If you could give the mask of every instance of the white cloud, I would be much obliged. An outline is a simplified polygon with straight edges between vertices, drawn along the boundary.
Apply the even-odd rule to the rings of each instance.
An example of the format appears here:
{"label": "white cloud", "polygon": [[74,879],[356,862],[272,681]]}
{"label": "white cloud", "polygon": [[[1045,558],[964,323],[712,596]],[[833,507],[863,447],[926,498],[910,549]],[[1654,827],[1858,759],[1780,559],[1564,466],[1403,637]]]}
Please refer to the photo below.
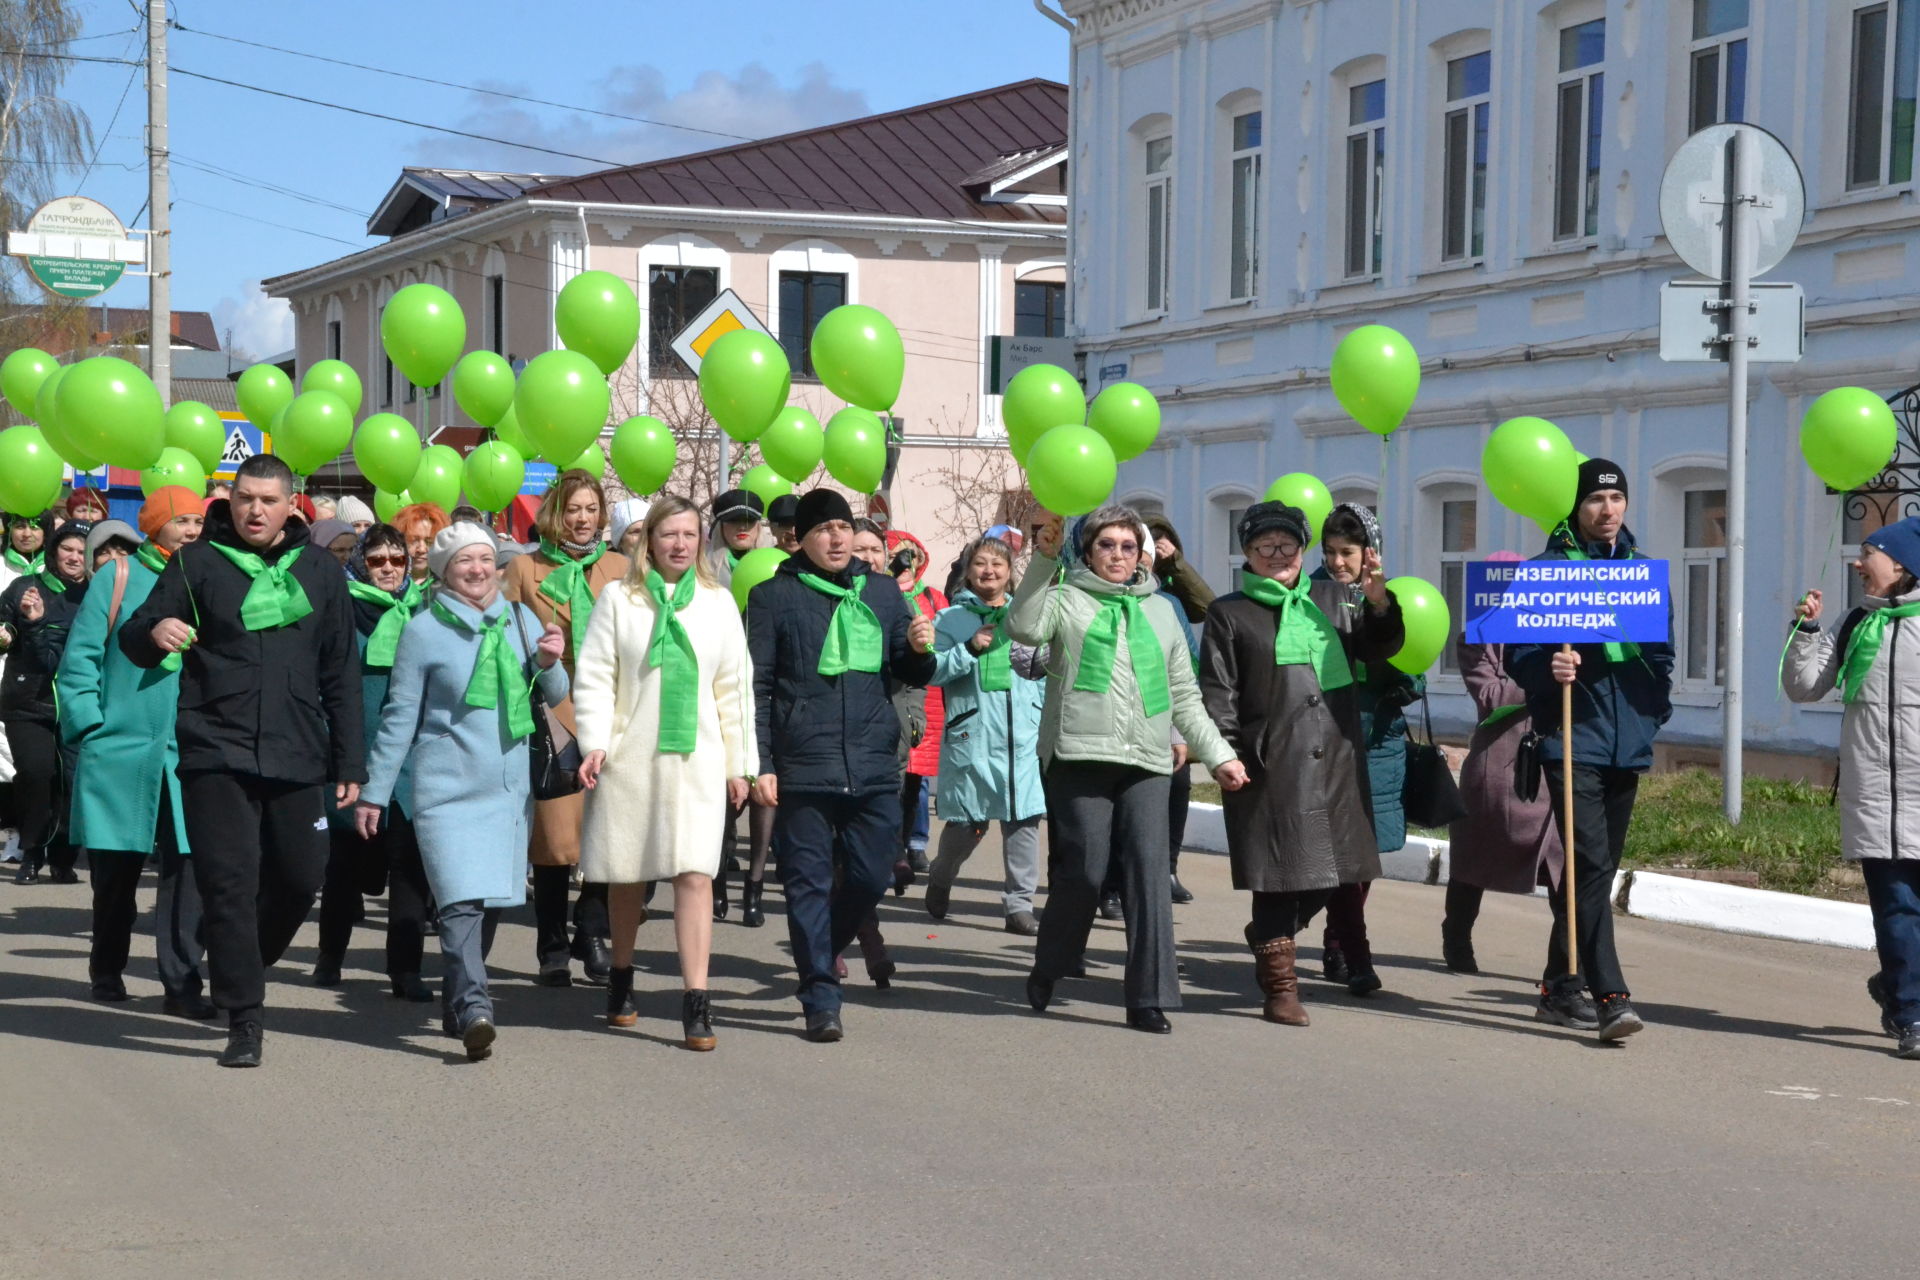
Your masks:
{"label": "white cloud", "polygon": [[[580,159],[436,134],[423,138],[414,151],[420,162],[435,166],[574,174],[734,144],[739,138],[716,135],[770,136],[854,118],[871,112],[863,91],[835,85],[831,68],[817,62],[801,68],[791,86],[759,64],[749,64],[734,76],[718,70],[702,71],[685,90],[670,92],[661,69],[643,64],[618,67],[581,94],[584,104],[615,114],[664,123],[650,124],[565,112],[479,95],[455,127],[501,139],[531,143],[590,159]],[[488,87],[531,94],[523,85],[493,82]],[[669,126],[686,125],[716,132],[701,133]]]}
{"label": "white cloud", "polygon": [[223,345],[230,350],[244,353],[256,359],[276,355],[292,347],[294,339],[294,317],[290,306],[285,300],[268,297],[261,289],[259,280],[244,282],[242,297],[224,297],[214,307],[212,315]]}

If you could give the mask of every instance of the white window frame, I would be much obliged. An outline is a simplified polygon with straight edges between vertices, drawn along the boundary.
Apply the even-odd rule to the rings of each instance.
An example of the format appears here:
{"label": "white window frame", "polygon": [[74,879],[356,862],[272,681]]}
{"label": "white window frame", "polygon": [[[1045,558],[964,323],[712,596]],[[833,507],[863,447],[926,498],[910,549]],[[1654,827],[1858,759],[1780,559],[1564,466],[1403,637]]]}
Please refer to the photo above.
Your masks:
{"label": "white window frame", "polygon": [[1216,590],[1224,594],[1238,589],[1237,569],[1244,558],[1238,539],[1238,521],[1247,509],[1261,500],[1257,492],[1235,486],[1226,486],[1210,492],[1207,497],[1209,563],[1217,569],[1217,575],[1210,578]]}
{"label": "white window frame", "polygon": [[[1343,86],[1347,121],[1342,136],[1341,170],[1343,181],[1340,205],[1342,216],[1342,279],[1351,282],[1378,279],[1382,272],[1385,249],[1383,196],[1384,198],[1388,115],[1386,103],[1387,78],[1384,73]],[[1361,268],[1356,270],[1353,232],[1356,224],[1354,205],[1355,189],[1353,167],[1356,142],[1362,145],[1369,160],[1359,225],[1368,228],[1360,248]],[[1353,95],[1378,83],[1382,89],[1382,107],[1379,115],[1360,122],[1353,121]]]}
{"label": "white window frame", "polygon": [[[1140,200],[1142,235],[1141,269],[1143,314],[1146,318],[1164,316],[1170,309],[1174,167],[1173,137],[1170,129],[1156,132],[1143,139],[1140,156]],[[1154,168],[1155,147],[1166,147],[1165,162]],[[1158,208],[1158,233],[1154,232],[1156,201]]]}
{"label": "white window frame", "polygon": [[[1408,554],[1402,562],[1417,563],[1422,571],[1431,571],[1433,584],[1440,589],[1449,609],[1451,625],[1448,640],[1432,674],[1453,678],[1460,676],[1455,647],[1464,625],[1465,565],[1479,557],[1487,506],[1477,481],[1467,473],[1447,473],[1427,478],[1419,487],[1424,510],[1420,531],[1430,554]],[[1472,505],[1473,537],[1469,546],[1449,549],[1445,539],[1445,520],[1448,504],[1465,502]],[[1447,575],[1450,567],[1457,566],[1460,579],[1457,591],[1448,590]]]}
{"label": "white window frame", "polygon": [[489,245],[484,256],[482,268],[482,323],[480,348],[489,349],[497,336],[499,349],[494,353],[504,359],[511,358],[507,298],[510,285],[505,254],[498,245]]}
{"label": "white window frame", "polygon": [[[1873,3],[1856,4],[1846,13],[1847,25],[1844,46],[1847,52],[1846,149],[1842,160],[1846,191],[1908,185],[1912,181],[1914,136],[1908,136],[1904,156],[1896,151],[1897,93],[1901,88],[1900,47],[1903,39],[1920,40],[1920,0],[1877,0]],[[1877,89],[1881,100],[1874,124],[1878,135],[1875,147],[1875,169],[1872,178],[1856,178],[1855,155],[1860,144],[1856,128],[1860,112],[1856,104],[1861,94],[1859,34],[1863,17],[1876,12],[1885,14],[1885,31]],[[1907,67],[1905,93],[1916,96],[1915,66]]]}
{"label": "white window frame", "polygon": [[[638,250],[634,287],[640,303],[641,330],[636,347],[636,363],[643,386],[652,380],[650,337],[653,321],[651,302],[651,271],[655,266],[678,268],[708,268],[717,270],[717,293],[731,288],[731,255],[713,242],[690,232],[679,232],[653,240]],[[778,301],[778,269],[770,275],[769,322],[773,332],[777,333],[777,318],[772,312]]]}
{"label": "white window frame", "polygon": [[345,359],[345,319],[344,306],[337,294],[329,294],[325,300],[322,333],[322,358]]}
{"label": "white window frame", "polygon": [[[1441,69],[1443,93],[1447,95],[1442,108],[1441,130],[1442,178],[1441,261],[1467,263],[1484,260],[1488,183],[1492,149],[1491,127],[1492,83],[1491,50],[1483,48],[1466,51],[1445,59]],[[1451,97],[1451,73],[1453,65],[1475,57],[1488,58],[1488,88]],[[1456,156],[1453,127],[1456,120],[1464,122],[1464,149]],[[1461,248],[1456,253],[1451,246],[1455,219],[1461,232]],[[1476,219],[1479,227],[1479,246],[1474,245]],[[1454,192],[1456,168],[1463,169]],[[1477,145],[1484,132],[1485,145]]]}
{"label": "white window frame", "polygon": [[396,405],[396,381],[398,373],[385,353],[381,335],[384,311],[396,290],[391,281],[382,279],[375,292],[371,315],[368,370],[372,393],[369,397],[370,407],[381,410],[390,410]]}
{"label": "white window frame", "polygon": [[[1549,221],[1552,242],[1573,243],[1597,239],[1599,216],[1599,158],[1594,148],[1603,144],[1605,70],[1607,63],[1604,16],[1565,23],[1556,30],[1550,56],[1557,68],[1561,60],[1561,43],[1567,33],[1596,21],[1602,25],[1602,52],[1599,60],[1556,72],[1553,91],[1551,147],[1553,179],[1550,192]],[[1568,164],[1561,140],[1565,130],[1565,106],[1567,89],[1578,87],[1580,122],[1579,141],[1573,165]],[[1576,224],[1572,230],[1564,230],[1560,219],[1563,191],[1568,182],[1575,184]]]}
{"label": "white window frame", "polygon": [[[1686,535],[1686,506],[1689,495],[1700,493],[1720,493],[1724,504],[1727,483],[1724,474],[1718,479],[1695,479],[1678,486],[1679,556],[1675,583],[1671,584],[1675,598],[1672,612],[1675,650],[1675,687],[1702,692],[1724,689],[1724,660],[1718,651],[1724,637],[1726,621],[1722,607],[1727,547],[1696,547],[1689,544]],[[1714,669],[1703,679],[1691,671],[1693,576],[1695,567],[1705,567],[1708,604],[1707,661]]]}
{"label": "white window frame", "polygon": [[[1690,134],[1710,125],[1729,121],[1728,97],[1731,81],[1729,68],[1732,45],[1743,45],[1741,72],[1744,79],[1750,69],[1752,48],[1749,39],[1751,24],[1751,0],[1747,22],[1723,32],[1709,35],[1692,35],[1687,48],[1686,75],[1687,110]],[[1702,119],[1695,112],[1695,70],[1703,56],[1711,54],[1716,58],[1716,78],[1713,105],[1709,118]],[[1691,34],[1699,25],[1700,6],[1711,0],[1692,0],[1688,29]],[[1746,116],[1746,84],[1741,86],[1741,120]]]}
{"label": "white window frame", "polygon": [[[1230,302],[1252,301],[1259,298],[1263,207],[1265,111],[1257,95],[1243,94],[1231,97],[1221,103],[1221,128],[1224,159],[1221,169],[1223,203],[1225,211],[1223,241],[1224,253],[1225,299]],[[1240,121],[1252,117],[1256,141],[1246,146],[1238,146]]]}

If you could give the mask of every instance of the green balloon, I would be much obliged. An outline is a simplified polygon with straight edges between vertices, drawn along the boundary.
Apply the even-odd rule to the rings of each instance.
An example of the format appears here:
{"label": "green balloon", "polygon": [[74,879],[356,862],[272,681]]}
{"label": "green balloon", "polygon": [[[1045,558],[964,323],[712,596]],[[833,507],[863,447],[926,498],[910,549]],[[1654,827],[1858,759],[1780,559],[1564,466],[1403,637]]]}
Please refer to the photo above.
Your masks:
{"label": "green balloon", "polygon": [[510,403],[505,413],[494,425],[492,429],[495,438],[511,447],[525,459],[531,459],[539,456],[539,450],[519,427],[516,412]]}
{"label": "green balloon", "polygon": [[358,413],[362,401],[363,391],[360,377],[351,366],[338,359],[323,359],[310,367],[302,377],[300,391],[323,390],[335,395],[348,407],[350,413]]}
{"label": "green balloon", "polygon": [[560,471],[580,470],[586,472],[597,480],[604,479],[606,468],[606,457],[601,445],[597,441],[588,445],[586,449],[564,466],[560,467]]}
{"label": "green balloon", "polygon": [[42,382],[36,397],[34,419],[39,425],[46,443],[68,464],[78,471],[93,471],[104,465],[102,460],[80,448],[68,437],[61,425],[58,408],[58,388],[70,366],[59,366]]}
{"label": "green balloon", "polygon": [[793,493],[794,485],[783,478],[764,462],[749,469],[740,479],[741,487],[760,497],[764,508],[770,505],[775,498]]}
{"label": "green balloon", "polygon": [[1800,448],[1811,470],[1833,490],[1845,493],[1859,488],[1888,468],[1897,447],[1897,425],[1889,404],[1875,392],[1854,386],[1829,390],[1814,401],[1803,417],[1799,435]]}
{"label": "green balloon", "polygon": [[473,505],[484,511],[497,512],[508,506],[519,492],[524,481],[525,461],[517,452],[499,441],[489,441],[478,445],[467,457],[463,465],[462,482],[466,495]]}
{"label": "green balloon", "polygon": [[743,328],[726,333],[712,343],[703,357],[698,382],[701,398],[712,417],[731,438],[745,443],[756,439],[768,427],[786,403],[790,389],[791,373],[786,354],[773,339],[757,330]]}
{"label": "green balloon", "polygon": [[490,351],[474,351],[461,358],[453,370],[452,389],[454,397],[461,410],[482,426],[495,427],[513,408],[515,378],[511,367],[504,357]]}
{"label": "green balloon", "polygon": [[1410,341],[1388,326],[1369,324],[1351,331],[1339,343],[1330,366],[1331,383],[1336,399],[1353,419],[1374,433],[1386,436],[1399,426],[1417,396],[1421,375],[1419,358]]}
{"label": "green balloon", "polygon": [[554,326],[565,347],[588,356],[604,375],[610,375],[624,363],[636,345],[640,323],[639,303],[632,289],[619,277],[607,271],[594,270],[581,273],[562,287],[555,301]]}
{"label": "green balloon", "polygon": [[747,606],[749,594],[755,586],[770,579],[788,557],[788,553],[772,547],[763,547],[747,552],[734,567],[730,579],[730,588],[737,605],[743,612]]}
{"label": "green balloon", "polygon": [[808,350],[815,373],[830,392],[854,405],[884,414],[898,399],[904,375],[904,348],[898,331],[886,316],[872,307],[848,304],[833,308],[817,322]]}
{"label": "green balloon", "polygon": [[757,442],[762,457],[772,469],[787,480],[797,483],[805,481],[820,463],[825,447],[825,437],[819,420],[806,408],[790,406],[781,411]]}
{"label": "green balloon", "polygon": [[1452,624],[1449,607],[1443,593],[1427,581],[1413,576],[1401,576],[1389,580],[1385,585],[1400,606],[1405,632],[1403,647],[1388,660],[1397,669],[1409,675],[1419,675],[1430,669],[1445,650],[1451,638]]}
{"label": "green balloon", "polygon": [[306,475],[339,457],[351,444],[354,432],[351,409],[337,397],[326,391],[306,391],[297,396],[287,407],[276,426],[273,438],[273,450],[299,475]]}
{"label": "green balloon", "polygon": [[634,416],[621,423],[614,431],[609,450],[613,467],[622,484],[634,493],[643,495],[655,493],[666,484],[677,462],[677,445],[670,427],[660,419],[648,416]]}
{"label": "green balloon", "polygon": [[0,431],[0,508],[12,516],[36,517],[58,499],[63,485],[64,461],[47,442],[39,427],[26,423]]}
{"label": "green balloon", "polygon": [[464,316],[456,300],[446,290],[428,283],[414,283],[403,288],[390,299],[381,315],[380,328],[383,347],[389,359],[417,387],[432,387],[443,381],[459,357],[467,335]]}
{"label": "green balloon", "polygon": [[59,367],[56,358],[45,352],[32,348],[20,348],[8,354],[0,364],[0,393],[25,418],[34,419],[35,398],[42,383]]}
{"label": "green balloon", "polygon": [[226,432],[224,424],[215,411],[205,404],[193,401],[179,401],[168,410],[165,418],[164,441],[167,447],[183,449],[192,455],[201,465],[203,474],[209,474],[216,468],[225,448]]}
{"label": "green balloon", "polygon": [[1145,452],[1157,437],[1161,422],[1161,413],[1157,401],[1147,389],[1135,383],[1123,382],[1107,387],[1093,401],[1088,412],[1087,425],[1107,439],[1118,461],[1127,461]]}
{"label": "green balloon", "polygon": [[361,471],[377,488],[395,492],[406,487],[418,469],[422,446],[415,428],[404,418],[394,413],[380,413],[369,416],[353,435],[352,447],[354,459]]}
{"label": "green balloon", "polygon": [[415,475],[401,496],[408,502],[430,503],[449,513],[459,504],[464,463],[458,452],[449,445],[435,444],[424,449]]}
{"label": "green balloon", "polygon": [[79,362],[68,369],[59,382],[57,413],[62,430],[76,447],[115,466],[138,471],[152,464],[165,446],[165,412],[157,390],[147,374],[129,362],[113,356],[97,356]]}
{"label": "green balloon", "polygon": [[236,383],[235,393],[238,406],[247,419],[260,431],[267,432],[276,416],[294,397],[294,389],[289,379],[276,365],[256,364],[242,373]]}
{"label": "green balloon", "polygon": [[834,414],[826,426],[823,453],[828,472],[838,482],[860,494],[871,494],[877,491],[884,474],[886,458],[885,430],[877,416],[871,411],[857,407],[848,407]]}
{"label": "green balloon", "polygon": [[1558,426],[1538,417],[1518,417],[1502,423],[1490,434],[1482,452],[1481,467],[1490,492],[1504,506],[1533,521],[1548,533],[1571,514],[1577,494],[1579,466],[1573,446]]}
{"label": "green balloon", "polygon": [[149,497],[160,488],[172,485],[185,487],[197,493],[204,490],[209,472],[194,454],[183,448],[169,446],[164,448],[155,463],[140,472],[140,486],[144,496]]}
{"label": "green balloon", "polygon": [[1087,515],[1110,497],[1117,478],[1117,461],[1106,439],[1086,425],[1067,424],[1054,427],[1036,440],[1027,455],[1026,468],[1032,493],[1046,510],[1065,516]]}
{"label": "green balloon", "polygon": [[1042,435],[1061,425],[1085,423],[1088,407],[1083,388],[1070,372],[1055,365],[1031,365],[1016,374],[1008,384],[1003,401],[1003,417],[1010,447],[1016,462],[1023,466],[1029,450]]}
{"label": "green balloon", "polygon": [[376,489],[374,497],[374,512],[381,523],[391,524],[398,510],[413,503],[411,495],[404,490],[396,493],[381,489]]}
{"label": "green balloon", "polygon": [[1333,508],[1332,499],[1325,486],[1315,476],[1297,471],[1281,477],[1270,485],[1263,496],[1264,501],[1278,501],[1300,509],[1306,515],[1309,531],[1308,546],[1318,540],[1321,528]]}
{"label": "green balloon", "polygon": [[558,464],[576,458],[605,428],[612,395],[606,379],[590,358],[576,351],[557,350],[536,355],[523,371],[516,388],[513,406],[519,429],[543,457]]}

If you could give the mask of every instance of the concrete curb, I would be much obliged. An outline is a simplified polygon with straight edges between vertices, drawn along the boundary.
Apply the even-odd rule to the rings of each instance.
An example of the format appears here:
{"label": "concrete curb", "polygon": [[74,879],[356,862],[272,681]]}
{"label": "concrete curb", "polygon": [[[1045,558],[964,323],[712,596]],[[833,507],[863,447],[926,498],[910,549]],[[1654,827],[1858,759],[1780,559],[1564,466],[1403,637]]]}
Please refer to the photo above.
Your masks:
{"label": "concrete curb", "polygon": [[[1875,949],[1870,909],[1862,905],[1639,871],[1622,871],[1614,881],[1613,902],[1623,913],[1641,918],[1741,934],[1860,950]],[[1404,848],[1381,856],[1385,878],[1431,885],[1448,883],[1449,842],[1428,837],[1410,836]],[[1195,803],[1190,807],[1185,846],[1205,852],[1226,853],[1224,817],[1219,805]]]}

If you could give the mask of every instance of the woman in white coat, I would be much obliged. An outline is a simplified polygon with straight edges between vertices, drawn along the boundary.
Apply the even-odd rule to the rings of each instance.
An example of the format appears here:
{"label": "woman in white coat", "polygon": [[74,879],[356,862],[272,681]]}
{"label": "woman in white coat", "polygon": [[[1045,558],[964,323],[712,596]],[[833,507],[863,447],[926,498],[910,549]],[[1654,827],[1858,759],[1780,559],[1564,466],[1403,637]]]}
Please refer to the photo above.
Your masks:
{"label": "woman in white coat", "polygon": [[712,923],[712,896],[727,809],[718,802],[722,781],[729,805],[744,804],[758,752],[755,744],[751,670],[739,610],[702,555],[699,508],[668,494],[650,507],[627,575],[617,589],[607,589],[595,609],[577,663],[573,692],[587,801],[580,866],[587,881],[608,884],[613,964],[607,996],[610,1025],[632,1026],[633,953],[647,882],[670,879],[673,884],[675,933],[684,986],[682,1018],[685,1047],[703,1051],[715,1047],[707,985]]}

